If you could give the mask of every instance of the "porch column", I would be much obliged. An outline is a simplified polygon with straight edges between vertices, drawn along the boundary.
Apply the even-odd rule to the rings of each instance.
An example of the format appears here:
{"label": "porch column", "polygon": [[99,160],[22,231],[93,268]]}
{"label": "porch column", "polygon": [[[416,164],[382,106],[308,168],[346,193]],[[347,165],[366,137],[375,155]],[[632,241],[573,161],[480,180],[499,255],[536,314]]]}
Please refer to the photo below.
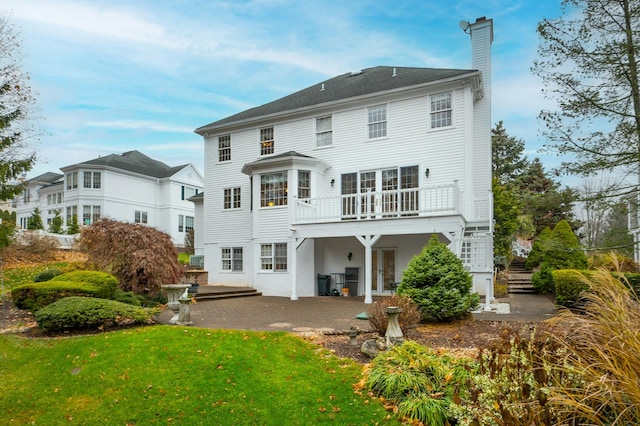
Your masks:
{"label": "porch column", "polygon": [[356,237],[360,243],[364,246],[365,250],[365,265],[364,269],[365,285],[365,298],[364,303],[369,304],[373,303],[372,294],[372,247],[375,243],[379,239],[381,235],[356,235]]}
{"label": "porch column", "polygon": [[[291,258],[289,262],[290,266],[289,270],[291,274],[291,300],[298,300],[297,289],[297,250],[300,245],[305,241],[305,238],[296,238],[294,235],[291,239]],[[296,232],[293,229],[292,232]]]}

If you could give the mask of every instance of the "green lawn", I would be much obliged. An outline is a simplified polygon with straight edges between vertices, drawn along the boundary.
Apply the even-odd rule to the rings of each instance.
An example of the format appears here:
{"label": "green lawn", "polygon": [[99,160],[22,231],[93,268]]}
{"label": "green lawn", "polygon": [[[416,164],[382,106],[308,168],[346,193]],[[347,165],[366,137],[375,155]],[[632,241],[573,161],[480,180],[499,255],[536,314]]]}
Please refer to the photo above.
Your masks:
{"label": "green lawn", "polygon": [[0,404],[1,424],[147,425],[152,424],[207,425],[295,425],[328,424],[352,425],[397,424],[374,398],[353,393],[353,385],[361,378],[361,366],[354,362],[337,358],[322,348],[285,333],[217,330],[172,326],[149,326],[95,335],[57,339],[35,339],[12,335],[0,335],[0,375],[2,382]]}
{"label": "green lawn", "polygon": [[33,282],[33,279],[40,273],[50,269],[62,269],[68,266],[70,262],[48,262],[41,265],[34,266],[7,268],[2,271],[2,278],[4,290],[6,292],[20,285]]}

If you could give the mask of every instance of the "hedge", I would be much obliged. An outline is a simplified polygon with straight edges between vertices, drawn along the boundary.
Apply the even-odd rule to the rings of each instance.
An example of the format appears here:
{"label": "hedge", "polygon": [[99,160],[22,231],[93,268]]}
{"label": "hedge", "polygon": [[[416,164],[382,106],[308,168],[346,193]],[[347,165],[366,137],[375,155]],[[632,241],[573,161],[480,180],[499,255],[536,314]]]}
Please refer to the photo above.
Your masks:
{"label": "hedge", "polygon": [[43,282],[25,284],[14,288],[11,292],[13,303],[18,308],[35,312],[51,303],[63,298],[73,296],[94,297],[99,298],[112,299],[116,296],[117,279],[111,275],[103,272],[93,271],[74,271],[56,276],[52,280]]}
{"label": "hedge", "polygon": [[[580,293],[589,290],[589,285],[587,281],[592,277],[595,271],[589,270],[559,269],[551,272],[555,289],[556,304],[567,307],[579,307]],[[613,276],[621,280],[622,283],[631,288],[637,298],[640,293],[640,273],[613,273]]]}
{"label": "hedge", "polygon": [[83,297],[69,297],[59,300],[39,310],[35,315],[35,319],[41,329],[47,332],[87,329],[97,329],[102,330],[116,325],[149,324],[153,322],[153,316],[158,313],[158,309],[143,308],[111,300]]}

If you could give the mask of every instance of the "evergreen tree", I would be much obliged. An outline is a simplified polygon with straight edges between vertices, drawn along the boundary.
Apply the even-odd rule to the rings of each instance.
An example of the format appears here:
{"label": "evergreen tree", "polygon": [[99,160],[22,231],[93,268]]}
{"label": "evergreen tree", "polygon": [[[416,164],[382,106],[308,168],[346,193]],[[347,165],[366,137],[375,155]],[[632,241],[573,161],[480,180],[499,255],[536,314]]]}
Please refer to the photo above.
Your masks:
{"label": "evergreen tree", "polygon": [[51,221],[50,230],[51,233],[60,234],[62,233],[63,221],[63,219],[61,215],[59,210],[55,210],[55,214]]}
{"label": "evergreen tree", "polygon": [[508,265],[512,256],[512,244],[516,233],[519,227],[519,218],[522,206],[515,192],[509,189],[509,185],[500,184],[498,179],[494,177],[493,182],[494,212],[494,218],[495,222],[494,229],[494,255],[504,257]]}
{"label": "evergreen tree", "polygon": [[493,177],[497,179],[499,184],[506,184],[514,182],[517,177],[524,172],[528,164],[527,158],[523,155],[525,146],[524,141],[508,135],[502,121],[499,121],[492,130],[492,157]]}
{"label": "evergreen tree", "polygon": [[32,109],[35,101],[28,83],[29,76],[21,70],[21,48],[20,41],[15,31],[4,16],[0,14],[0,200],[10,200],[22,192],[23,186],[16,182],[19,177],[29,171],[35,162],[35,153],[29,152],[26,141],[35,133],[32,127]]}
{"label": "evergreen tree", "polygon": [[78,234],[80,231],[78,222],[77,217],[76,215],[72,215],[71,219],[67,225],[67,234],[72,235]]}
{"label": "evergreen tree", "polygon": [[420,253],[411,260],[403,274],[402,281],[398,289],[398,295],[410,297],[420,308],[424,318],[446,321],[462,317],[479,304],[479,295],[471,293],[472,285],[472,277],[464,268],[461,260],[433,235],[429,242]]}
{"label": "evergreen tree", "polygon": [[33,212],[28,221],[28,229],[31,230],[39,230],[44,229],[44,226],[40,210],[37,206]]}

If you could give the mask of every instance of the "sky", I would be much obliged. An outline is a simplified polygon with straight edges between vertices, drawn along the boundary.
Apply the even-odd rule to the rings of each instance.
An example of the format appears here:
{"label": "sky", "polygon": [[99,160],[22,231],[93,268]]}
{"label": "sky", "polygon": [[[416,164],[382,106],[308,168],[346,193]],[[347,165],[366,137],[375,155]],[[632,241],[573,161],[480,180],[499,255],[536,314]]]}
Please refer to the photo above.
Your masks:
{"label": "sky", "polygon": [[492,48],[492,127],[501,119],[508,134],[524,141],[528,158],[539,157],[548,171],[560,163],[560,157],[538,153],[544,141],[540,139],[538,112],[553,106],[541,93],[542,81],[530,71],[539,42],[535,27],[543,18],[554,19],[560,15],[560,0],[468,0],[443,2],[439,0],[163,0],[1,0],[0,13],[7,17],[22,40],[23,69],[30,74],[30,84],[36,95],[42,134],[33,146],[39,159],[27,178],[101,156],[135,150],[172,166],[192,163],[204,175],[204,141],[193,130],[233,114],[266,103],[344,73],[380,65],[394,66],[471,69],[471,39],[459,27],[460,20],[473,21],[479,17],[493,18],[494,40]]}

